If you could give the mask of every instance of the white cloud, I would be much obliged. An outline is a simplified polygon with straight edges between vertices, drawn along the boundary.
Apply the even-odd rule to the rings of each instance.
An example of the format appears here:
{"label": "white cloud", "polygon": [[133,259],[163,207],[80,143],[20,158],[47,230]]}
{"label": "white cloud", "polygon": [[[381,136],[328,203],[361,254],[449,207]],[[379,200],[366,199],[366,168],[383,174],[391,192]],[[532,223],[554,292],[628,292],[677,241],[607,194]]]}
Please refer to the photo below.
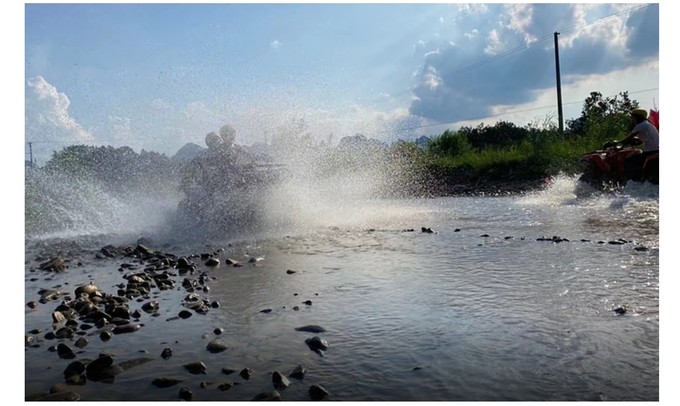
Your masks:
{"label": "white cloud", "polygon": [[70,101],[66,94],[59,92],[56,87],[47,82],[41,75],[27,80],[25,107],[25,131],[26,141],[36,145],[33,147],[34,157],[43,162],[49,158],[53,150],[60,150],[63,146],[80,143],[90,143],[94,141],[92,134],[81,126],[69,113]]}
{"label": "white cloud", "polygon": [[536,37],[528,32],[528,29],[532,26],[533,12],[533,5],[526,3],[513,3],[505,6],[506,10],[508,14],[509,22],[504,26],[520,35],[524,38],[525,43],[530,43],[536,40]]}
{"label": "white cloud", "polygon": [[468,32],[464,33],[464,36],[470,39],[477,37],[478,33],[478,29],[475,28]]}
{"label": "white cloud", "polygon": [[429,66],[423,80],[426,86],[433,90],[437,89],[442,83],[442,78],[434,67]]}
{"label": "white cloud", "polygon": [[279,40],[275,40],[270,43],[270,47],[273,49],[279,49],[282,45],[282,44]]}
{"label": "white cloud", "polygon": [[487,45],[484,50],[485,53],[491,55],[496,55],[502,51],[505,44],[503,42],[500,34],[497,29],[492,29],[489,33],[487,37]]}

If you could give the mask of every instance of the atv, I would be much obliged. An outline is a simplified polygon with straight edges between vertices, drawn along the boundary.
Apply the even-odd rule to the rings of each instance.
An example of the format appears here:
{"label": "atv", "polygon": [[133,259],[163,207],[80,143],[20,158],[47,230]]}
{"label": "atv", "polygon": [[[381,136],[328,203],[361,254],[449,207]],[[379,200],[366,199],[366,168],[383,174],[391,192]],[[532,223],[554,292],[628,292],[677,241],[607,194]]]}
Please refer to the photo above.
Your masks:
{"label": "atv", "polygon": [[620,142],[608,142],[603,145],[602,149],[587,153],[581,158],[580,162],[583,172],[579,180],[601,190],[608,191],[617,191],[622,189],[628,181],[647,182],[659,185],[659,156],[658,151],[644,153],[641,148],[625,148]]}

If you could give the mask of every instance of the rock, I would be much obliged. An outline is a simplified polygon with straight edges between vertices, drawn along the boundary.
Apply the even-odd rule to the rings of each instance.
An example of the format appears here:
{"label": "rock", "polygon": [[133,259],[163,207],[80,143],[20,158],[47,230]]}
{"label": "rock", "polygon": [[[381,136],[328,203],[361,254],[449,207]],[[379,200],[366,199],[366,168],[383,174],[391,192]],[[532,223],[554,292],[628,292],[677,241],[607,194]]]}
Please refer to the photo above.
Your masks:
{"label": "rock", "polygon": [[86,370],[88,377],[95,376],[95,377],[101,374],[101,372],[113,365],[113,358],[108,355],[103,355],[87,364]]}
{"label": "rock", "polygon": [[283,399],[278,391],[271,391],[269,392],[264,392],[257,395],[251,400],[253,401],[279,401]]}
{"label": "rock", "polygon": [[158,311],[159,309],[159,304],[157,301],[153,300],[151,301],[146,303],[142,305],[142,310],[143,310],[148,313],[154,313]]}
{"label": "rock", "polygon": [[245,369],[241,370],[239,374],[243,379],[248,380],[249,380],[252,375],[253,371],[249,368],[243,368]]}
{"label": "rock", "polygon": [[222,352],[228,349],[228,348],[227,344],[222,340],[218,338],[214,339],[208,343],[206,348],[209,352],[213,353],[217,353]]}
{"label": "rock", "polygon": [[183,381],[181,379],[173,378],[163,377],[161,378],[156,378],[152,381],[152,385],[153,385],[159,388],[165,388],[170,387],[179,383]]}
{"label": "rock", "polygon": [[326,330],[322,327],[318,325],[307,325],[301,327],[295,328],[295,330],[300,331],[316,333],[326,332]]}
{"label": "rock", "polygon": [[187,364],[183,365],[183,367],[193,374],[206,374],[207,366],[202,362],[194,362]]}
{"label": "rock", "polygon": [[224,331],[224,329],[218,327],[213,330],[213,333],[216,335],[221,335]]}
{"label": "rock", "polygon": [[50,260],[39,265],[39,269],[42,270],[54,272],[59,272],[63,271],[67,268],[67,264],[65,260],[59,257],[57,257]]}
{"label": "rock", "polygon": [[307,371],[302,365],[297,365],[289,375],[290,376],[297,379],[303,379]]}
{"label": "rock", "polygon": [[179,318],[186,319],[192,316],[192,313],[186,310],[183,310],[178,313]]}
{"label": "rock", "polygon": [[217,388],[218,389],[222,391],[225,391],[233,387],[233,383],[229,382],[225,382],[218,385]]}
{"label": "rock", "polygon": [[426,227],[421,227],[421,232],[426,233],[434,233],[434,230],[430,229],[432,228]]}
{"label": "rock", "polygon": [[328,349],[328,343],[324,340],[317,336],[314,336],[314,337],[306,339],[305,342],[311,350],[321,355],[322,355],[322,351],[324,351]]}
{"label": "rock", "polygon": [[274,388],[278,389],[282,389],[287,387],[290,385],[290,381],[278,371],[274,371],[272,374],[272,381]]}
{"label": "rock", "polygon": [[88,284],[79,286],[75,290],[75,295],[76,297],[80,297],[82,295],[90,296],[96,294],[99,290],[99,288],[95,285],[91,283]]}
{"label": "rock", "polygon": [[220,264],[220,260],[218,258],[210,257],[205,263],[205,265],[211,267],[215,267],[219,265]]}
{"label": "rock", "polygon": [[267,308],[267,309],[260,310],[260,313],[271,313],[273,310],[271,308]]}
{"label": "rock", "polygon": [[297,272],[293,270],[291,270],[290,269],[285,272],[290,275],[291,274],[293,274]]}
{"label": "rock", "polygon": [[66,319],[64,315],[60,311],[56,311],[52,313],[52,319],[54,323],[58,323],[62,322]]}
{"label": "rock", "polygon": [[309,306],[310,306],[312,305],[312,301],[311,300],[307,300],[302,303],[305,304]]}
{"label": "rock", "polygon": [[328,392],[325,388],[320,385],[316,384],[312,384],[314,385],[311,385],[308,392],[312,400],[321,400],[330,394]]}
{"label": "rock", "polygon": [[625,306],[621,306],[621,307],[616,308],[615,307],[614,312],[620,315],[622,315],[626,313],[627,312],[627,308]]}
{"label": "rock", "polygon": [[68,380],[71,376],[76,375],[80,375],[84,373],[86,369],[86,365],[83,362],[79,361],[75,361],[71,363],[70,363],[63,372],[64,378],[66,380]]}
{"label": "rock", "polygon": [[66,359],[71,359],[75,358],[75,355],[72,349],[67,345],[63,343],[59,343],[57,347],[57,353],[59,357],[59,358]]}
{"label": "rock", "polygon": [[113,334],[123,334],[135,332],[141,328],[141,324],[133,323],[126,323],[128,324],[118,325],[113,329]]}
{"label": "rock", "polygon": [[182,387],[179,391],[179,399],[186,401],[190,401],[193,399],[194,393],[186,387]]}
{"label": "rock", "polygon": [[83,348],[88,345],[88,340],[84,337],[79,337],[74,344],[74,345],[79,348]]}
{"label": "rock", "polygon": [[161,357],[164,359],[167,359],[171,357],[172,355],[172,349],[168,347],[165,347],[161,353]]}

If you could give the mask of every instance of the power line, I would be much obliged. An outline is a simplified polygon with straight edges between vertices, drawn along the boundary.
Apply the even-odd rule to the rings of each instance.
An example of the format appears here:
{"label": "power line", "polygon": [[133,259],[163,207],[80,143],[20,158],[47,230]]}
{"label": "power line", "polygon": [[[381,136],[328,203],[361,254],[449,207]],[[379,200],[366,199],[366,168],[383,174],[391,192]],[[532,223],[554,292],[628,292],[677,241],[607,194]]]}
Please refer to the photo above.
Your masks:
{"label": "power line", "polygon": [[[547,106],[542,106],[516,110],[507,111],[500,113],[493,114],[474,117],[462,118],[454,121],[446,122],[439,122],[398,128],[394,130],[384,130],[379,133],[412,131],[420,129],[445,125],[450,125],[458,122],[478,120],[489,118],[493,118],[513,114],[523,113],[556,107],[553,105],[545,105]],[[628,92],[629,95],[659,90],[658,86],[657,88],[652,88]],[[584,101],[570,101],[562,104],[565,105],[571,105],[581,103]]]}

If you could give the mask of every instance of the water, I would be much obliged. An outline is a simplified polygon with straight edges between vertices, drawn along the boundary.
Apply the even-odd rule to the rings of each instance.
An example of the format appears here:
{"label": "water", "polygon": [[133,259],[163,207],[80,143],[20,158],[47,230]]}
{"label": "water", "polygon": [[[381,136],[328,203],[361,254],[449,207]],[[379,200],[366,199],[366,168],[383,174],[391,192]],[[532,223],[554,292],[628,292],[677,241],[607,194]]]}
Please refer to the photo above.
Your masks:
{"label": "water", "polygon": [[[210,271],[210,290],[200,294],[222,305],[206,314],[168,321],[180,311],[184,290],[152,292],[151,298],[160,302],[160,316],[143,313],[139,332],[115,336],[107,343],[92,335],[78,358],[96,358],[101,351],[112,354],[117,362],[148,356],[151,361],[118,374],[114,383],[89,382],[73,389],[85,400],[177,400],[180,386],[194,391],[194,400],[249,400],[259,393],[272,390],[271,373],[276,370],[286,375],[299,363],[309,370],[303,381],[291,378],[291,386],[279,391],[284,400],[309,400],[308,387],[316,382],[328,389],[330,400],[487,400],[659,400],[659,229],[658,188],[627,189],[622,195],[576,197],[574,179],[560,178],[548,190],[527,196],[378,200],[295,201],[298,211],[279,211],[269,233],[196,245],[180,240],[157,240],[158,249],[178,255],[224,249],[219,258],[236,258],[246,265],[238,268],[223,265]],[[123,260],[94,260],[94,252],[114,238],[108,234],[77,238],[82,264],[58,275],[35,271],[34,257],[57,240],[31,239],[27,240],[26,300],[37,300],[38,289],[59,286],[68,291],[90,279],[107,292],[123,281],[118,267]],[[47,391],[54,383],[63,382],[62,372],[69,363],[46,349],[57,342],[37,335],[40,346],[26,348],[26,395]],[[50,330],[50,315],[57,303],[49,302],[25,313],[26,329]],[[328,332],[316,333],[330,344],[322,356],[309,350],[304,340],[316,334],[293,330],[308,323],[322,325]],[[230,349],[217,355],[207,352],[205,348],[219,326]],[[161,375],[184,379],[180,385],[158,390],[149,383]],[[207,364],[207,375],[192,375],[181,366],[198,360]],[[249,380],[220,372],[224,366],[238,371],[249,366],[255,373]],[[216,385],[225,381],[241,383],[226,391],[216,390]],[[173,347],[173,356],[165,361],[159,354],[166,347]],[[559,243],[536,240],[543,236],[569,239]],[[139,309],[143,302],[131,301],[130,309]],[[421,233],[421,227],[431,227],[436,233]],[[623,306],[628,310],[622,316],[613,310]],[[623,238],[625,245],[608,243]],[[253,256],[260,260],[253,264],[246,261]],[[200,382],[213,382],[203,389]]]}

